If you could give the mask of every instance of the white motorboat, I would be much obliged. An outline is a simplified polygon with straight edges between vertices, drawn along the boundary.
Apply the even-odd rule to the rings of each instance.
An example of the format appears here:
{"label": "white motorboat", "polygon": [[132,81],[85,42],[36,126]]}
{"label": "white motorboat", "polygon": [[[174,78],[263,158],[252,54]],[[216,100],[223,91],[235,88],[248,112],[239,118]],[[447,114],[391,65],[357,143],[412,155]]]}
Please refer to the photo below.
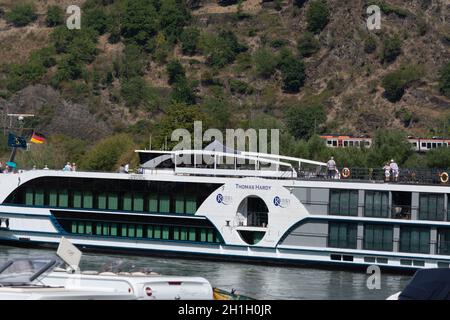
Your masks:
{"label": "white motorboat", "polygon": [[7,300],[162,300],[179,300],[183,299],[196,300],[213,300],[213,289],[211,285],[206,279],[199,277],[166,276],[144,270],[131,272],[123,272],[119,266],[107,272],[87,271],[79,270],[78,265],[81,258],[81,252],[69,242],[63,238],[58,249],[57,255],[52,257],[28,258],[15,259],[7,262],[0,268],[0,299]]}

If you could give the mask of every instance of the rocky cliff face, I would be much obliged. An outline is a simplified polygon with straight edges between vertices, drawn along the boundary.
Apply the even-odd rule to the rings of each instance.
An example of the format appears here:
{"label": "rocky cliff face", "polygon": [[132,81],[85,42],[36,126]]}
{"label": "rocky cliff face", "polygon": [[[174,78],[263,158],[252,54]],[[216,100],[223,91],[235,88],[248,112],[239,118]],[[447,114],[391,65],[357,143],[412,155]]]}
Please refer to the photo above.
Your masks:
{"label": "rocky cliff face", "polygon": [[[325,131],[340,133],[371,133],[378,128],[399,128],[411,134],[426,135],[434,128],[438,120],[450,110],[450,100],[439,92],[437,82],[439,69],[450,60],[450,3],[446,0],[422,0],[356,1],[327,0],[331,15],[329,23],[316,38],[320,44],[320,51],[305,59],[307,79],[304,87],[296,94],[281,91],[281,76],[277,73],[266,79],[256,77],[252,63],[252,56],[261,46],[267,46],[275,40],[283,41],[287,47],[296,53],[299,37],[306,32],[306,14],[309,1],[305,1],[302,7],[295,6],[292,1],[283,1],[277,6],[272,1],[246,0],[240,8],[236,5],[224,7],[211,0],[190,0],[186,2],[192,11],[191,26],[197,26],[204,32],[213,33],[224,27],[232,29],[249,50],[231,65],[219,70],[213,70],[205,64],[205,56],[184,56],[178,44],[168,57],[179,59],[185,67],[189,80],[201,80],[205,72],[213,73],[223,86],[229,102],[237,108],[232,109],[234,119],[252,120],[250,114],[268,112],[277,117],[281,117],[286,106],[315,98],[326,107],[328,116]],[[103,111],[99,114],[95,103],[83,101],[74,103],[62,98],[61,93],[49,86],[44,79],[41,83],[28,87],[0,101],[0,107],[6,112],[23,112],[40,114],[45,119],[38,123],[40,129],[52,133],[62,133],[92,139],[109,134],[119,127],[123,127],[144,119],[157,119],[162,110],[142,110],[129,112],[122,102],[111,99],[115,92],[103,89],[97,101],[98,107]],[[49,31],[40,15],[38,21],[26,27],[14,28],[0,18],[0,56],[8,56],[12,63],[15,56],[21,56],[20,60],[28,59],[31,49],[47,45]],[[381,84],[383,77],[405,65],[419,66],[423,72],[419,80],[410,85],[399,102],[393,103],[386,99]],[[165,73],[166,64],[149,60],[144,79],[159,92],[166,92],[169,88]],[[381,30],[369,31],[366,25],[368,4],[374,2],[390,5],[382,14]],[[100,53],[90,67],[94,65],[111,65],[121,51],[118,46],[111,46],[100,39],[98,47]],[[383,41],[388,37],[397,36],[401,39],[401,54],[391,63],[382,62]],[[231,91],[229,83],[230,79],[238,79],[251,85],[255,89],[244,94]],[[211,94],[209,88],[200,82],[198,89],[199,101],[203,101]],[[377,44],[374,53],[366,53],[365,41],[372,36]],[[45,13],[46,1],[37,1],[41,15]],[[17,49],[9,43],[19,38],[22,49]],[[236,19],[235,15],[238,10],[247,14],[246,18]],[[0,3],[7,10],[11,3],[5,0]],[[1,59],[2,64],[9,62]]]}
{"label": "rocky cliff face", "polygon": [[108,123],[90,113],[89,109],[86,105],[69,102],[62,98],[59,92],[49,86],[39,85],[27,87],[11,97],[8,101],[4,100],[0,100],[0,111],[4,114],[35,114],[37,118],[32,120],[34,129],[45,134],[62,134],[76,137],[87,140],[94,141],[107,135],[113,132]]}

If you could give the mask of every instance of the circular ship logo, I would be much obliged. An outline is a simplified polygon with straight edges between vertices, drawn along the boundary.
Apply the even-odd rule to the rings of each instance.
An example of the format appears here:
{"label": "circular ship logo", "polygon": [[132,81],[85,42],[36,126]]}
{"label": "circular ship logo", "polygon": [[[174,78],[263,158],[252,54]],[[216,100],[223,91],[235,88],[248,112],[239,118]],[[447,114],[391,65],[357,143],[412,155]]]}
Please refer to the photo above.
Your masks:
{"label": "circular ship logo", "polygon": [[290,205],[290,201],[291,200],[283,198],[282,200],[279,196],[275,196],[273,200],[275,207],[285,208],[289,206]]}
{"label": "circular ship logo", "polygon": [[224,198],[222,194],[218,194],[216,197],[216,201],[220,204],[221,203],[223,203]]}
{"label": "circular ship logo", "polygon": [[276,196],[273,201],[275,206],[281,206],[281,201],[280,197]]}

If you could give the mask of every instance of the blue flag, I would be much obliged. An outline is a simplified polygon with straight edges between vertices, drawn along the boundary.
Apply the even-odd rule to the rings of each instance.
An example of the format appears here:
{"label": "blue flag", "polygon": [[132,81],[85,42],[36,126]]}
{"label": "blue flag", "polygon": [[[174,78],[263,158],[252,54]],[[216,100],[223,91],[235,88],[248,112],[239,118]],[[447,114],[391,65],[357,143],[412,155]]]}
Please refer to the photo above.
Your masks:
{"label": "blue flag", "polygon": [[23,138],[15,135],[11,133],[9,133],[8,140],[8,146],[14,148],[20,148],[27,149],[27,143],[26,139]]}

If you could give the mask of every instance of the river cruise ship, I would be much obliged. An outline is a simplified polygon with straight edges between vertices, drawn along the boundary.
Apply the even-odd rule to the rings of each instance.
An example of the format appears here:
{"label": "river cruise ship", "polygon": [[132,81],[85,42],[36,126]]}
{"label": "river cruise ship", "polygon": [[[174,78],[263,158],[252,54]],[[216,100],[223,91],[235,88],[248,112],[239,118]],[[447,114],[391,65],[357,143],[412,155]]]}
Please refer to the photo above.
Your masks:
{"label": "river cruise ship", "polygon": [[[32,170],[0,175],[0,242],[15,245],[57,245],[63,236],[81,248],[109,252],[203,258],[222,260],[289,264],[361,267],[372,265],[395,269],[448,268],[450,263],[450,216],[448,175],[442,172],[429,172],[401,170],[399,182],[387,182],[383,180],[384,174],[381,170],[345,168],[345,174],[328,177],[325,163],[277,155],[243,152],[196,150],[170,151],[139,150],[140,168],[134,174],[51,170]],[[179,163],[182,157],[192,159],[189,165]]]}

